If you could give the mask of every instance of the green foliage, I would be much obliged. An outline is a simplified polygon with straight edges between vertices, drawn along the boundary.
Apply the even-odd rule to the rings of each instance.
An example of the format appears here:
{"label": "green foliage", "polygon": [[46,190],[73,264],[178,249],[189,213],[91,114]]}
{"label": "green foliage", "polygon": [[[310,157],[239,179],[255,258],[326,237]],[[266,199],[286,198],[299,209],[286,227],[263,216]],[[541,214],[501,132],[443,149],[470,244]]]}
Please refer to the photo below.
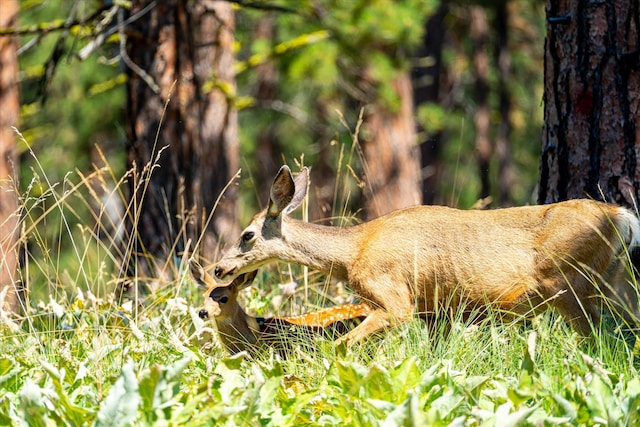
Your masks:
{"label": "green foliage", "polygon": [[[96,1],[77,2],[72,9],[71,3],[59,1],[22,1],[18,28],[25,29],[48,27],[52,32],[26,32],[20,40],[23,50],[19,57],[21,73],[18,77],[21,95],[21,138],[18,143],[20,158],[19,178],[24,231],[26,261],[23,283],[28,283],[35,301],[59,293],[66,288],[96,289],[91,283],[113,264],[111,256],[86,244],[92,240],[89,236],[101,228],[96,218],[110,208],[100,208],[102,192],[83,183],[83,174],[91,176],[95,167],[108,165],[109,171],[121,175],[124,170],[123,133],[122,129],[125,95],[120,65],[112,60],[117,53],[112,43],[108,43],[82,62],[75,55],[91,33],[85,26],[75,24],[64,31],[59,30],[67,22],[81,20],[95,13],[102,2]],[[99,271],[82,269],[82,263],[98,267]],[[108,191],[109,176],[103,175],[103,189]],[[76,191],[79,183],[84,191]]]}
{"label": "green foliage", "polygon": [[[32,46],[20,55],[21,126],[23,133],[53,182],[61,181],[67,172],[76,168],[86,172],[97,159],[92,158],[94,144],[99,144],[104,152],[110,152],[112,164],[122,174],[124,161],[122,123],[124,115],[125,97],[121,68],[118,62],[112,60],[117,54],[114,43],[108,43],[82,62],[75,56],[90,34],[77,25],[70,29],[68,34],[62,31],[28,34],[21,37],[21,46]],[[21,5],[20,28],[43,23],[51,25],[67,21],[71,10],[75,11],[74,18],[88,17],[97,10],[101,2],[92,0],[80,2],[72,9],[67,1],[36,1]],[[27,183],[31,181],[31,158],[23,155],[21,181]],[[21,145],[21,152],[27,152],[27,146]]]}
{"label": "green foliage", "polygon": [[123,426],[128,425],[135,420],[139,403],[141,399],[139,391],[138,381],[133,371],[133,363],[130,361],[123,366],[121,374],[102,403],[96,417],[95,426]]}
{"label": "green foliage", "polygon": [[[640,419],[640,384],[636,369],[619,354],[612,354],[620,364],[614,372],[585,352],[585,344],[557,346],[555,340],[577,343],[575,335],[546,315],[536,327],[537,333],[489,321],[476,328],[454,322],[453,337],[430,337],[421,321],[416,321],[404,330],[393,330],[342,355],[330,346],[305,353],[290,353],[287,361],[268,353],[256,360],[243,353],[229,358],[218,349],[206,350],[210,343],[201,337],[206,328],[192,313],[194,306],[181,313],[160,304],[137,315],[111,302],[88,295],[61,309],[77,318],[71,334],[56,326],[39,332],[27,331],[34,313],[29,313],[21,329],[4,334],[0,343],[4,357],[0,358],[0,423],[38,425],[220,425],[444,425],[635,425]],[[433,347],[436,340],[446,340],[445,346],[428,356],[416,352],[421,346]],[[112,317],[117,310],[126,321],[107,328],[101,319]],[[486,352],[486,341],[495,339],[511,341]],[[449,341],[458,339],[457,325],[466,337],[464,345]],[[504,367],[500,361],[505,356],[514,359],[514,367]],[[461,349],[470,346],[473,354],[462,354]],[[410,331],[411,340],[396,337]],[[482,364],[469,364],[470,359],[483,359]],[[605,345],[608,338],[595,337]]]}
{"label": "green foliage", "polygon": [[[245,66],[254,57],[266,58],[276,71],[275,101],[261,102],[255,90],[261,71],[256,74],[251,67],[244,67],[238,77],[238,86],[243,98],[255,98],[254,102],[240,113],[240,130],[245,163],[250,170],[255,170],[254,159],[260,135],[272,134],[278,151],[286,160],[305,152],[307,164],[314,165],[329,150],[328,165],[336,165],[338,154],[327,148],[333,140],[348,146],[353,143],[350,133],[355,127],[361,106],[379,102],[394,111],[400,103],[391,82],[398,72],[432,59],[415,57],[415,48],[420,43],[426,21],[439,4],[433,1],[386,2],[338,2],[327,0],[313,3],[297,2],[289,4],[296,14],[267,14],[249,9],[239,9],[236,35],[240,49],[237,55]],[[442,98],[439,103],[420,106],[416,113],[417,122],[424,125],[427,133],[443,132],[443,143],[438,203],[469,207],[477,201],[479,187],[475,155],[473,120],[475,92],[471,67],[468,4],[448,4],[441,84]],[[511,95],[511,132],[510,141],[514,172],[512,178],[512,204],[536,202],[533,193],[537,177],[542,121],[542,52],[544,41],[544,15],[542,6],[516,0],[510,3],[509,44],[512,70],[506,82]],[[494,66],[489,69],[490,100],[492,137],[498,125],[498,76]],[[272,19],[273,33],[271,40],[255,33],[256,23]],[[275,54],[279,46],[288,44],[295,40],[296,49],[289,49],[283,54]],[[310,36],[319,32],[329,36],[319,40]],[[497,182],[497,173],[492,173],[492,182]],[[351,165],[358,172],[358,160]],[[497,164],[491,164],[492,171],[497,171]]]}

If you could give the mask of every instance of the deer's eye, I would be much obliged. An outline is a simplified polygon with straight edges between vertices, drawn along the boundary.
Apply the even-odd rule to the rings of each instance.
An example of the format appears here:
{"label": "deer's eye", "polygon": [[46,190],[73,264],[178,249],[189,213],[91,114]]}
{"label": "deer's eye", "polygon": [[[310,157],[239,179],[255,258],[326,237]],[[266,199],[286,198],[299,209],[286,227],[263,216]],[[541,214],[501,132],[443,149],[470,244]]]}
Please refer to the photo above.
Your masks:
{"label": "deer's eye", "polygon": [[241,238],[243,243],[247,243],[251,241],[255,236],[255,233],[252,231],[246,231],[246,232],[242,234]]}

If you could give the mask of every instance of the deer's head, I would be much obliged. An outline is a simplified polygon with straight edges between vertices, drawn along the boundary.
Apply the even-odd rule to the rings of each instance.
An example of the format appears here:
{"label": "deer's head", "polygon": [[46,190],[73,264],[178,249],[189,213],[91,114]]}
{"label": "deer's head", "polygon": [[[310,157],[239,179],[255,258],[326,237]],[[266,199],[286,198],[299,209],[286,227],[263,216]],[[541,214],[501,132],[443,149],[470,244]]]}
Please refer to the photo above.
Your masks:
{"label": "deer's head", "polygon": [[237,243],[231,247],[219,261],[214,271],[215,276],[219,279],[224,280],[237,277],[243,274],[254,271],[262,266],[282,257],[288,250],[289,243],[283,235],[282,230],[283,216],[288,214],[297,208],[306,196],[308,183],[308,169],[304,167],[294,179],[288,166],[284,165],[280,169],[274,180],[270,190],[270,196],[267,208],[255,216],[247,227],[243,230]]}

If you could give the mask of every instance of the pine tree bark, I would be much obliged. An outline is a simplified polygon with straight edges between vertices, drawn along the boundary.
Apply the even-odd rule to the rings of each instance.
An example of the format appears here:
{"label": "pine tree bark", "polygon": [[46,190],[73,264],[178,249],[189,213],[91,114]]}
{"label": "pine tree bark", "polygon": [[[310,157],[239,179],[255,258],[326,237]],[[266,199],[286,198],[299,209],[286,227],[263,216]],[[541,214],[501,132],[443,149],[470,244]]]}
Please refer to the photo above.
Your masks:
{"label": "pine tree bark", "polygon": [[499,0],[494,3],[493,8],[495,13],[493,26],[496,36],[496,42],[494,52],[494,60],[497,70],[499,106],[499,123],[497,128],[495,144],[495,153],[498,163],[498,203],[504,207],[511,204],[511,193],[513,182],[513,171],[510,142],[511,124],[511,97],[508,85],[511,73],[511,56],[508,44],[508,26],[509,18],[507,0]]}
{"label": "pine tree bark", "polygon": [[421,166],[419,148],[417,144],[416,129],[413,113],[413,91],[409,72],[400,71],[391,83],[400,101],[398,111],[392,111],[381,101],[369,106],[364,118],[365,132],[362,140],[364,153],[366,185],[365,194],[365,217],[370,219],[400,208],[421,204],[420,172]]}
{"label": "pine tree bark", "polygon": [[489,90],[488,78],[489,70],[489,58],[487,52],[487,48],[489,33],[489,27],[486,12],[483,6],[471,6],[471,15],[470,33],[473,46],[472,60],[475,83],[475,89],[476,107],[474,116],[475,134],[475,144],[476,156],[481,187],[479,196],[482,200],[491,194],[490,179],[490,162],[492,154],[492,147],[490,137],[490,111],[488,102]]}
{"label": "pine tree bark", "polygon": [[[17,280],[18,226],[19,221],[18,198],[16,184],[18,161],[16,146],[16,135],[12,127],[17,127],[20,109],[17,79],[18,73],[18,60],[17,55],[18,41],[16,36],[0,36],[0,190],[0,290],[7,292],[5,299],[5,308],[17,312],[19,308],[19,301],[20,287]],[[2,4],[2,11],[0,15],[0,28],[16,27],[18,22],[18,0],[4,0]]]}
{"label": "pine tree bark", "polygon": [[[275,173],[282,164],[281,155],[282,151],[277,137],[278,121],[276,112],[268,112],[273,117],[259,132],[256,142],[255,183],[257,195],[261,198],[260,202],[265,203],[264,197],[269,194],[269,190]],[[255,97],[259,106],[263,106],[268,110],[277,99],[279,74],[278,69],[274,61],[270,60],[256,66],[256,82]],[[254,39],[264,41],[272,45],[274,40],[276,16],[268,12],[259,18],[254,27]]]}
{"label": "pine tree bark", "polygon": [[545,46],[545,115],[539,185],[539,202],[548,203],[566,199],[587,197],[628,204],[637,199],[640,182],[640,171],[637,160],[640,135],[640,0],[587,2],[580,0],[547,0],[547,34]]}
{"label": "pine tree bark", "polygon": [[[428,103],[439,103],[441,82],[440,75],[442,68],[442,56],[445,34],[445,25],[444,20],[447,14],[448,8],[446,1],[442,1],[434,15],[429,18],[425,24],[426,28],[423,38],[423,42],[417,52],[418,64],[412,71],[415,107],[416,111],[420,105]],[[422,197],[424,204],[433,204],[441,202],[438,189],[441,173],[441,156],[444,140],[443,131],[438,131],[429,135],[426,130],[418,125],[418,135],[423,136],[419,144],[421,156]]]}
{"label": "pine tree bark", "polygon": [[[231,3],[225,1],[203,0],[195,2],[186,0],[167,0],[156,4],[154,8],[128,28],[127,55],[145,73],[128,66],[128,165],[135,173],[130,182],[132,203],[129,214],[129,233],[135,252],[147,256],[156,267],[185,249],[189,238],[193,244],[205,233],[200,245],[202,255],[210,260],[216,258],[219,245],[237,234],[236,188],[232,185],[224,192],[210,222],[208,217],[224,187],[239,169],[237,126],[237,113],[232,104],[235,88],[232,45],[234,37],[234,15]],[[149,4],[149,0],[133,0],[131,14],[135,14]],[[141,182],[148,164],[154,165],[147,185]]]}

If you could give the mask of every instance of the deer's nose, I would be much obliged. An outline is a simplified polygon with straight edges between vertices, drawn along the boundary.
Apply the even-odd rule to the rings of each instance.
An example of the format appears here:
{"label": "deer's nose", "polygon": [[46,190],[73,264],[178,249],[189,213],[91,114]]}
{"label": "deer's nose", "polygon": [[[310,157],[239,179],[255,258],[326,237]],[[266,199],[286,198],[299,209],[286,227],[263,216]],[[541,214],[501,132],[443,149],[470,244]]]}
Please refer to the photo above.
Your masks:
{"label": "deer's nose", "polygon": [[214,271],[214,275],[219,278],[220,278],[223,272],[221,267],[219,266],[217,266]]}
{"label": "deer's nose", "polygon": [[201,309],[199,312],[199,317],[202,319],[206,319],[210,316],[208,316],[208,311],[205,309]]}

